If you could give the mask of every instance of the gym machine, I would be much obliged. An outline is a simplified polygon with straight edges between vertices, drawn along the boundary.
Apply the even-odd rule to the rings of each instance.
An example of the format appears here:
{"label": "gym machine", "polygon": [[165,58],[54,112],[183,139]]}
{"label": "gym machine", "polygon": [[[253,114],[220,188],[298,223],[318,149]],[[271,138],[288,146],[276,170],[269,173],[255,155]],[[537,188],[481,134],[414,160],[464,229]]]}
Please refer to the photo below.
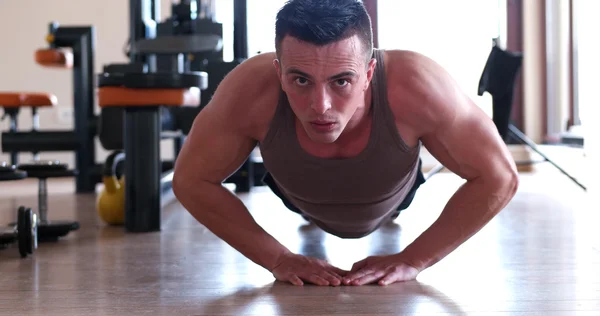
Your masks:
{"label": "gym machine", "polygon": [[[94,113],[94,85],[93,78],[95,29],[91,26],[60,26],[57,22],[49,23],[49,29],[47,37],[48,47],[37,50],[35,54],[36,62],[42,66],[72,69],[73,75],[73,108],[74,128],[70,130],[44,131],[39,129],[38,107],[56,105],[56,97],[52,95],[45,95],[46,104],[31,104],[31,96],[29,101],[23,101],[23,93],[18,96],[21,100],[20,105],[9,108],[4,104],[5,116],[9,116],[10,122],[9,132],[2,133],[2,151],[10,153],[11,164],[19,166],[18,153],[25,152],[33,152],[35,162],[39,153],[46,151],[71,151],[75,153],[75,168],[77,172],[75,179],[77,192],[94,192],[95,186],[100,180],[100,165],[95,164],[95,139],[97,119]],[[32,108],[33,122],[32,131],[18,131],[17,126],[17,116],[21,106],[28,106]]]}
{"label": "gym machine", "polygon": [[[530,139],[513,124],[510,121],[514,91],[515,82],[522,64],[522,53],[516,52],[509,52],[498,47],[496,38],[494,39],[492,48],[487,60],[479,82],[478,91],[478,95],[481,96],[487,91],[492,97],[493,106],[492,113],[492,119],[502,139],[507,143],[511,139],[527,146],[537,153],[546,161],[550,163],[585,191],[588,189],[572,175],[542,152],[536,143]],[[428,174],[425,178],[429,178],[443,169],[443,165],[437,165]]]}
{"label": "gym machine", "polygon": [[[100,140],[105,148],[124,155],[123,177],[125,201],[124,220],[125,230],[129,232],[146,232],[159,231],[161,227],[162,196],[171,189],[173,170],[161,167],[160,143],[161,139],[173,137],[179,139],[183,135],[181,126],[170,112],[174,107],[199,107],[201,90],[206,90],[209,78],[207,72],[186,69],[183,57],[195,54],[212,54],[220,50],[222,45],[221,37],[214,34],[193,33],[184,36],[176,35],[157,36],[156,19],[160,5],[156,1],[138,0],[130,0],[130,41],[128,55],[131,61],[127,64],[112,64],[104,67],[104,72],[98,75],[98,92],[99,104],[102,110],[99,130]],[[121,131],[106,131],[105,125],[120,122],[122,126]],[[180,148],[176,147],[175,157]]]}
{"label": "gym machine", "polygon": [[[234,0],[233,5],[234,28],[233,33],[233,50],[234,56],[232,61],[224,61],[222,45],[217,50],[205,52],[190,52],[183,54],[167,56],[158,54],[155,59],[157,71],[171,71],[175,72],[192,71],[198,71],[208,73],[210,77],[207,88],[203,92],[199,107],[179,107],[169,108],[171,114],[175,119],[183,134],[187,136],[197,114],[207,105],[223,78],[238,65],[248,58],[247,11],[247,0]],[[223,37],[223,28],[221,24],[215,21],[215,14],[216,0],[182,0],[178,2],[173,2],[171,8],[172,16],[157,25],[155,38],[148,41],[169,42],[171,46],[183,46],[177,42],[183,40],[192,44],[194,36],[198,35],[213,36],[220,39]],[[252,154],[237,171],[223,182],[235,184],[237,192],[249,192],[253,186],[262,185],[262,179],[265,173],[262,161]],[[177,154],[185,137],[175,144]],[[151,45],[141,40],[142,44],[147,47]]]}

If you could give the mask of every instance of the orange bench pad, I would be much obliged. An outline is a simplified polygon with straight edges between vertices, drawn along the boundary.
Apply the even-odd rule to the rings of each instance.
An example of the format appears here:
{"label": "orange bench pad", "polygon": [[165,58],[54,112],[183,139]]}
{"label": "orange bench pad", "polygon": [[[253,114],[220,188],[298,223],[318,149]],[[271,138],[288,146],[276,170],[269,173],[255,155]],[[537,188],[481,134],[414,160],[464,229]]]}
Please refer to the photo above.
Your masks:
{"label": "orange bench pad", "polygon": [[40,65],[49,67],[68,68],[73,68],[73,54],[70,50],[64,49],[38,49],[35,53],[35,58],[36,62]]}
{"label": "orange bench pad", "polygon": [[37,93],[15,92],[6,92],[4,93],[0,93],[0,107],[10,108],[17,107],[49,107],[57,105],[57,98],[55,95],[47,93]]}
{"label": "orange bench pad", "polygon": [[195,87],[191,88],[177,89],[139,89],[119,87],[101,87],[98,91],[98,98],[99,106],[103,107],[114,106],[199,106],[200,102],[200,89]]}

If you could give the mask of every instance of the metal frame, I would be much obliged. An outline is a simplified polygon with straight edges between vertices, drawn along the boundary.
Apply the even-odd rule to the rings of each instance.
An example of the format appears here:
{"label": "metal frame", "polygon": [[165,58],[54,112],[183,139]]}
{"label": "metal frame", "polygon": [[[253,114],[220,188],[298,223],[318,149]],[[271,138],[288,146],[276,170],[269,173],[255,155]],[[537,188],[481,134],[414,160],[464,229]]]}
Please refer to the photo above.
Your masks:
{"label": "metal frame", "polygon": [[130,232],[149,232],[161,230],[161,223],[162,207],[161,200],[163,192],[161,187],[163,183],[161,175],[160,142],[160,110],[158,106],[142,108],[138,107],[125,107],[124,133],[125,161],[124,165],[125,185],[125,229]]}
{"label": "metal frame", "polygon": [[53,39],[50,43],[50,48],[71,48],[73,53],[73,101],[74,129],[65,131],[42,131],[37,129],[27,132],[10,131],[2,135],[2,150],[10,153],[25,152],[38,153],[44,151],[73,151],[75,155],[75,167],[79,173],[75,177],[77,193],[84,193],[94,192],[96,183],[100,180],[99,174],[95,172],[97,168],[95,161],[95,139],[97,124],[97,118],[94,113],[94,65],[95,31],[94,26],[61,26],[54,22],[49,24],[49,33]]}
{"label": "metal frame", "polygon": [[96,182],[93,178],[93,171],[96,165],[95,160],[95,139],[97,118],[94,113],[94,70],[95,30],[94,26],[80,27],[57,27],[51,24],[50,33],[54,35],[55,40],[51,46],[56,47],[71,47],[74,55],[73,80],[74,98],[74,130],[77,146],[75,151],[76,159],[76,168],[79,172],[76,176],[76,192],[94,192]]}

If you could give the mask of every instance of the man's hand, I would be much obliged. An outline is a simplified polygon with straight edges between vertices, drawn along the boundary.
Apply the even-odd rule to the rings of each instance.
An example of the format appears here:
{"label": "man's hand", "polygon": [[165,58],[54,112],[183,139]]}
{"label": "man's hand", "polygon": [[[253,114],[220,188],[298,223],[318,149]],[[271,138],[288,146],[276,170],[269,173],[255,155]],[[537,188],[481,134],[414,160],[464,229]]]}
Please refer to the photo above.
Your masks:
{"label": "man's hand", "polygon": [[271,271],[277,280],[291,283],[300,286],[306,282],[323,286],[338,286],[342,284],[342,277],[349,272],[333,266],[323,260],[286,252],[278,261],[274,269]]}
{"label": "man's hand", "polygon": [[401,261],[397,255],[388,255],[386,256],[370,256],[354,264],[350,272],[343,278],[343,284],[348,285],[362,285],[376,282],[380,285],[388,285],[397,282],[415,280],[420,271],[413,267]]}

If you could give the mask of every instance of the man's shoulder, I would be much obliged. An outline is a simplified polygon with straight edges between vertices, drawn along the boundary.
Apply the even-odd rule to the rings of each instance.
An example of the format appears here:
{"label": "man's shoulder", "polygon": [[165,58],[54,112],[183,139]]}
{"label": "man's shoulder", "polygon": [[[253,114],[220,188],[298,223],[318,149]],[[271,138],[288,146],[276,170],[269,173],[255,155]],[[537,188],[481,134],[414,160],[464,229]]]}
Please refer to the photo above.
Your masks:
{"label": "man's shoulder", "polygon": [[260,92],[279,91],[279,81],[273,62],[276,57],[275,53],[265,53],[248,58],[243,61],[227,75],[224,88],[243,88],[234,92],[241,97],[257,97],[256,93]]}
{"label": "man's shoulder", "polygon": [[397,121],[417,127],[427,124],[433,124],[442,112],[439,106],[445,106],[440,101],[445,93],[455,93],[458,86],[442,66],[432,59],[425,55],[414,51],[404,50],[385,50],[385,68],[387,85],[388,89],[387,94],[390,107],[395,116]]}
{"label": "man's shoulder", "polygon": [[265,53],[248,58],[242,62],[225,76],[218,86],[209,106],[226,107],[225,112],[231,116],[231,122],[252,134],[260,133],[255,131],[263,129],[269,123],[271,118],[275,111],[278,101],[280,90],[280,83],[273,62],[276,57],[275,53]]}
{"label": "man's shoulder", "polygon": [[431,85],[436,81],[436,73],[442,68],[435,61],[423,54],[414,51],[404,50],[386,50],[384,55],[385,57],[385,68],[388,90],[396,94],[391,96],[404,98],[417,96],[428,93],[431,89]]}

